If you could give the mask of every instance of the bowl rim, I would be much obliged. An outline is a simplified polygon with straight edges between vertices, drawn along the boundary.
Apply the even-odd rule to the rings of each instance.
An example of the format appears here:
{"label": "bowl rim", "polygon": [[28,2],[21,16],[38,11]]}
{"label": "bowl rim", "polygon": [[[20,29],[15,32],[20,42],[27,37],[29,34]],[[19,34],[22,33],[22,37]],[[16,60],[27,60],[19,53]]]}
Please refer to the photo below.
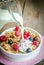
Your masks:
{"label": "bowl rim", "polygon": [[[38,48],[33,51],[29,53],[23,53],[25,54],[18,53],[20,54],[16,53],[16,54],[9,52],[4,49],[2,49],[4,48],[0,46],[1,50],[2,50],[7,53],[13,55],[27,55],[36,51],[37,49],[38,51],[38,49],[42,44],[42,35],[35,30],[29,27],[25,27],[23,28],[27,28],[33,31],[38,35],[39,35],[41,41],[38,47]],[[7,29],[3,31],[0,35],[0,37],[3,33],[4,32],[10,29],[14,29],[16,27],[12,27],[12,28]]]}

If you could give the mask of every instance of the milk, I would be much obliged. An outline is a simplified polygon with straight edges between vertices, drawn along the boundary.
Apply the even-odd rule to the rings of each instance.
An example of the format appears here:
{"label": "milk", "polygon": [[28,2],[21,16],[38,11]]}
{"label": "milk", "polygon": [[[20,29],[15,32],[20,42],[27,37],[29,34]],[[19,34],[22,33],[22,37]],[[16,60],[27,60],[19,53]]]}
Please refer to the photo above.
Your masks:
{"label": "milk", "polygon": [[23,20],[22,16],[21,16],[17,13],[12,13],[11,11],[12,18],[13,16],[14,22],[16,19],[16,22],[20,23],[21,28],[22,38],[22,42],[24,40],[23,33],[24,29],[23,24]]}
{"label": "milk", "polygon": [[22,16],[21,16],[17,13],[12,13],[12,16],[15,21],[16,19],[16,22],[20,23],[22,36],[21,47],[18,49],[22,52],[25,52],[28,47],[30,48],[31,46],[30,42],[31,44],[32,42],[28,40],[25,40],[23,36],[24,31],[23,20]]}

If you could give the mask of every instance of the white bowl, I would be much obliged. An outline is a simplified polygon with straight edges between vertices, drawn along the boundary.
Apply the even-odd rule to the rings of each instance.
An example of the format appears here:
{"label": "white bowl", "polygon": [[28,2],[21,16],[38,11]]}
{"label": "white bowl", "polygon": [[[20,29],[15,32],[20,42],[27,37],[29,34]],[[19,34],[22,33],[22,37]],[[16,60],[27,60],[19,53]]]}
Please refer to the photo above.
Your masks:
{"label": "white bowl", "polygon": [[[39,54],[41,47],[42,42],[42,38],[40,34],[36,31],[31,28],[26,27],[25,30],[27,28],[34,33],[35,33],[39,36],[41,41],[40,44],[37,49],[29,53],[23,54],[17,54],[11,53],[5,50],[1,47],[0,48],[2,55],[9,60],[17,62],[21,62],[19,61],[23,62],[22,61],[30,60],[34,58]],[[2,36],[5,32],[10,31],[15,28],[13,27],[14,28],[10,28],[1,33]]]}

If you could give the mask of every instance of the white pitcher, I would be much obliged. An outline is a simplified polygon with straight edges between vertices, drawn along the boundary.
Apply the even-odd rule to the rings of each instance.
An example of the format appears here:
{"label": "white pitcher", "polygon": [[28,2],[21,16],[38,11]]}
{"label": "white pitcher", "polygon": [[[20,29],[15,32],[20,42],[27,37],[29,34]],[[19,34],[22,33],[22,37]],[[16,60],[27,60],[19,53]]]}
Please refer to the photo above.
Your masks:
{"label": "white pitcher", "polygon": [[[22,16],[22,10],[20,4],[21,3],[17,0],[12,0],[14,1],[9,0],[11,1],[7,0],[8,1],[3,0],[0,2],[1,3],[2,3],[4,4],[1,4],[0,9],[0,30],[6,23],[11,22],[13,22],[18,21],[16,22],[23,21]],[[12,15],[13,11],[14,13],[14,15],[15,19],[13,19],[11,15]],[[14,9],[15,6],[16,9]],[[6,3],[7,3],[7,4],[6,5]]]}

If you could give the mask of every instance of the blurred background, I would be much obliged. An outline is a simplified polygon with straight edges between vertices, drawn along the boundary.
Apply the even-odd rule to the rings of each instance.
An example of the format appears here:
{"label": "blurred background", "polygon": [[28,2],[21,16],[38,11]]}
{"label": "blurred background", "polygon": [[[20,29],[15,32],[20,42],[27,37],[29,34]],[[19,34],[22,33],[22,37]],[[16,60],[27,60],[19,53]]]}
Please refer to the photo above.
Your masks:
{"label": "blurred background", "polygon": [[[25,0],[26,1],[25,4],[23,12],[23,18],[25,22],[24,21],[24,26],[27,26],[32,28],[36,30],[43,35],[44,35],[44,0]],[[21,4],[22,8],[23,6],[24,0],[20,0],[19,0]]]}
{"label": "blurred background", "polygon": [[[41,33],[42,35],[44,35],[44,0],[18,0],[19,1],[22,9],[22,15],[23,15],[24,22],[23,23],[24,23],[24,26],[27,26],[32,28],[38,31],[39,33]],[[2,26],[1,20],[3,16],[3,19],[4,19],[4,15],[5,15],[2,11],[0,11],[0,28]],[[5,12],[7,16],[7,12]],[[8,16],[9,19],[10,15]],[[1,12],[2,12],[2,15]],[[9,14],[9,13],[8,13]],[[6,17],[6,16],[5,16]],[[5,18],[6,19],[6,18]],[[10,19],[11,19],[11,18]],[[3,23],[4,23],[4,22]]]}

